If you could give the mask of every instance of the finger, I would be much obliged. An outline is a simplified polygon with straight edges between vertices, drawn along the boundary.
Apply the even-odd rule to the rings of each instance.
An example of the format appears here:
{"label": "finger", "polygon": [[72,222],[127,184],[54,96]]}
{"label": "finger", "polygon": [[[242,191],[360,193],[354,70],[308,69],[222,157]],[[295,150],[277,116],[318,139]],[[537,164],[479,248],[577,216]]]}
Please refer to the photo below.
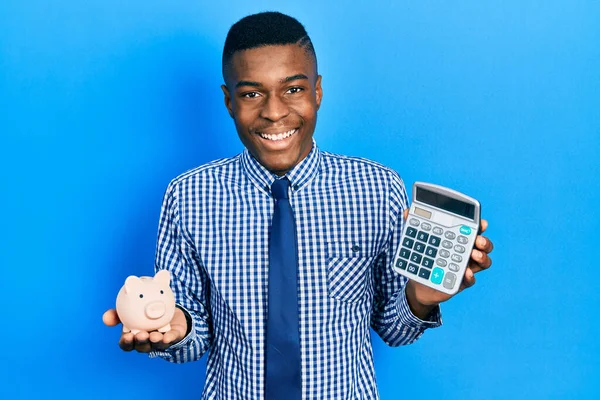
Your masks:
{"label": "finger", "polygon": [[408,208],[403,211],[403,216],[405,220],[408,218],[409,213],[409,209]]}
{"label": "finger", "polygon": [[492,252],[493,248],[493,244],[487,237],[481,236],[477,236],[475,244],[477,249],[486,252],[484,253],[488,253]]}
{"label": "finger", "polygon": [[488,221],[484,219],[481,219],[480,222],[480,232],[478,233],[482,233],[485,232],[488,227]]}
{"label": "finger", "polygon": [[117,325],[121,322],[116,311],[116,309],[109,309],[103,314],[102,319],[105,325],[110,326],[115,326]]}
{"label": "finger", "polygon": [[476,280],[474,272],[472,271],[470,267],[469,267],[465,270],[465,274],[463,278],[463,284],[465,288],[467,288],[472,287],[475,283]]}
{"label": "finger", "polygon": [[164,334],[161,333],[157,331],[150,333],[150,341],[153,349],[156,350],[163,350],[170,346],[170,343],[165,343],[164,338],[167,334],[168,332]]}
{"label": "finger", "polygon": [[183,336],[179,330],[175,329],[171,329],[171,330],[165,333],[162,340],[164,344],[166,344],[171,345],[180,341],[183,339]]}
{"label": "finger", "polygon": [[473,249],[471,253],[471,261],[475,262],[477,264],[482,265],[485,260],[486,256],[487,255],[483,252],[479,250],[475,249]]}
{"label": "finger", "polygon": [[490,267],[492,263],[492,261],[490,257],[485,253],[481,251],[474,249],[473,248],[471,255],[471,260],[480,268],[479,270],[473,272],[477,272],[482,269],[486,269]]}
{"label": "finger", "polygon": [[128,333],[123,333],[121,337],[119,342],[119,346],[122,350],[127,351],[132,351],[134,348],[134,335],[130,332]]}
{"label": "finger", "polygon": [[135,339],[134,340],[139,343],[147,343],[150,335],[147,331],[140,331],[135,335]]}
{"label": "finger", "polygon": [[149,339],[150,341],[153,345],[158,343],[161,342],[162,342],[163,336],[162,332],[154,331],[150,333]]}
{"label": "finger", "polygon": [[151,345],[148,341],[146,341],[142,343],[136,342],[135,345],[135,350],[140,353],[148,353],[152,350]]}
{"label": "finger", "polygon": [[146,353],[150,351],[151,345],[149,341],[149,338],[150,334],[146,331],[140,331],[135,335],[134,340],[134,346],[135,350],[139,352]]}

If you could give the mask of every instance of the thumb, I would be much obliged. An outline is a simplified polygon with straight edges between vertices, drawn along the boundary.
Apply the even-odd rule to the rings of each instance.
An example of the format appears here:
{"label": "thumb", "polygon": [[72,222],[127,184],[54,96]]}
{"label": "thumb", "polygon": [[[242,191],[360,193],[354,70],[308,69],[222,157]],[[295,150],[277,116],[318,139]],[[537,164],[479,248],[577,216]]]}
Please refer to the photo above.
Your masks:
{"label": "thumb", "polygon": [[110,326],[115,326],[117,325],[121,322],[116,311],[116,309],[109,309],[103,314],[102,319],[105,325]]}
{"label": "thumb", "polygon": [[403,212],[404,219],[406,220],[408,218],[409,212],[409,208],[406,208]]}

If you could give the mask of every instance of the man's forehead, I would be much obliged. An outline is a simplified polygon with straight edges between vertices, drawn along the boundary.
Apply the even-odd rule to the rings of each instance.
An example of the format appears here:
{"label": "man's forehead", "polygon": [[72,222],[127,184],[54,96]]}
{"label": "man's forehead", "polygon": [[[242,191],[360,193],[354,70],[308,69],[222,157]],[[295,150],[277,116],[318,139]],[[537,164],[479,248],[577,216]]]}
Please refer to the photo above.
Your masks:
{"label": "man's forehead", "polygon": [[[283,84],[299,80],[309,80],[308,76],[300,73],[301,74],[296,74],[288,76],[284,78],[279,79],[278,83]],[[263,86],[262,82],[255,81],[251,81],[242,79],[235,82],[235,88],[246,86],[257,87]]]}
{"label": "man's forehead", "polygon": [[315,63],[314,59],[306,49],[296,44],[291,44],[287,45],[270,45],[237,51],[233,54],[229,64],[229,78],[234,80],[233,84],[240,80],[252,79],[250,75],[261,76],[282,82],[289,81],[291,76],[302,75],[306,77],[314,77],[315,73]]}

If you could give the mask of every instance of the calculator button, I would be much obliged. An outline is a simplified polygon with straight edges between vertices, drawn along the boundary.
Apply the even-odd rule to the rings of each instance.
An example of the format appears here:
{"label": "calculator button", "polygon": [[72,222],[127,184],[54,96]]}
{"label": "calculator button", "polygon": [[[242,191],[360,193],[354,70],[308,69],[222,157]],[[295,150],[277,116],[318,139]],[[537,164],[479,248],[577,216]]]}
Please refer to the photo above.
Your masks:
{"label": "calculator button", "polygon": [[413,274],[417,274],[418,268],[418,266],[414,264],[409,264],[407,270],[409,272]]}
{"label": "calculator button", "polygon": [[424,268],[421,268],[419,271],[418,276],[424,279],[429,279],[429,278],[431,271],[428,270]]}
{"label": "calculator button", "polygon": [[403,248],[401,248],[400,255],[400,257],[407,259],[409,258],[411,252],[410,251],[410,250]]}
{"label": "calculator button", "polygon": [[463,225],[463,226],[460,227],[460,233],[464,235],[470,235],[471,233],[471,228]]}
{"label": "calculator button", "polygon": [[436,266],[432,272],[431,278],[431,282],[435,284],[439,284],[442,282],[444,274],[444,272],[441,268],[437,268]]}
{"label": "calculator button", "polygon": [[405,260],[399,258],[396,262],[396,267],[401,269],[404,270],[406,269],[408,262]]}
{"label": "calculator button", "polygon": [[422,258],[422,256],[413,252],[412,257],[411,255],[410,261],[414,262],[418,264],[421,262]]}
{"label": "calculator button", "polygon": [[452,240],[456,238],[456,236],[453,232],[449,231],[447,231],[444,236],[448,239]]}
{"label": "calculator button", "polygon": [[436,249],[432,247],[428,246],[426,250],[426,254],[431,257],[436,257],[437,253],[437,249]]}
{"label": "calculator button", "polygon": [[431,225],[428,223],[422,223],[421,225],[421,229],[423,229],[425,231],[430,231],[431,229]]}
{"label": "calculator button", "polygon": [[438,246],[439,246],[441,238],[431,235],[429,239],[429,244],[430,244],[437,247]]}
{"label": "calculator button", "polygon": [[407,236],[414,238],[416,237],[417,229],[416,229],[412,227],[407,227],[406,233],[406,237]]}
{"label": "calculator button", "polygon": [[415,226],[419,226],[420,223],[418,219],[414,218],[411,218],[409,221],[410,225]]}
{"label": "calculator button", "polygon": [[441,257],[448,258],[450,256],[450,252],[446,250],[442,250],[444,249],[440,250],[440,255]]}
{"label": "calculator button", "polygon": [[425,267],[431,269],[433,266],[434,260],[426,257],[423,257],[423,260],[421,264]]}
{"label": "calculator button", "polygon": [[434,227],[432,231],[434,234],[441,235],[443,234],[443,229],[439,227]]}
{"label": "calculator button", "polygon": [[421,232],[418,233],[417,238],[419,240],[424,242],[428,242],[427,241],[429,237],[429,234],[426,233],[421,231]]}
{"label": "calculator button", "polygon": [[448,289],[452,289],[454,287],[456,280],[456,275],[451,272],[448,272],[445,277],[443,283],[444,288]]}
{"label": "calculator button", "polygon": [[447,261],[443,259],[440,258],[436,260],[436,264],[442,267],[445,267],[447,265]]}
{"label": "calculator button", "polygon": [[445,240],[442,242],[442,246],[447,249],[451,249],[453,246],[452,242],[448,241],[449,240]]}
{"label": "calculator button", "polygon": [[414,247],[414,250],[420,253],[423,253],[425,249],[426,245],[423,243],[417,242]]}
{"label": "calculator button", "polygon": [[459,271],[459,266],[457,264],[451,263],[450,263],[448,267],[450,271],[457,272]]}
{"label": "calculator button", "polygon": [[462,261],[462,257],[460,255],[456,254],[452,254],[451,260],[456,262],[460,262]]}
{"label": "calculator button", "polygon": [[457,253],[461,253],[461,254],[465,252],[465,248],[463,246],[459,245],[455,245],[454,248],[454,249]]}
{"label": "calculator button", "polygon": [[410,249],[413,247],[414,241],[415,240],[406,237],[403,242],[402,245]]}
{"label": "calculator button", "polygon": [[468,238],[464,236],[458,236],[457,240],[460,244],[464,244],[468,243]]}

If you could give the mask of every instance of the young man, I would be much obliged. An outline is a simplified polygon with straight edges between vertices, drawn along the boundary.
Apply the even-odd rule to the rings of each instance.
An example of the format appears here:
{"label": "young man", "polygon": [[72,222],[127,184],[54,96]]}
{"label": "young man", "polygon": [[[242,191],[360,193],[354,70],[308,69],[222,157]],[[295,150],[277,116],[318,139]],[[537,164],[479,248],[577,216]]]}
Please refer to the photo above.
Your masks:
{"label": "young man", "polygon": [[[125,350],[135,349],[179,363],[198,359],[209,350],[204,399],[378,399],[373,365],[370,326],[392,347],[416,341],[427,328],[440,326],[439,304],[451,297],[408,280],[393,272],[391,264],[400,239],[408,202],[403,182],[394,171],[374,162],[321,151],[312,139],[322,98],[321,78],[312,44],[300,22],[283,14],[269,12],[248,16],[234,25],[228,33],[223,53],[224,101],[246,150],[240,155],[206,164],[183,174],[171,182],[165,195],[159,227],[156,269],[169,269],[178,307],[169,331],[121,335],[120,346]],[[462,286],[463,290],[475,283],[474,273],[490,266],[491,241],[479,236]],[[108,326],[119,324],[115,311],[110,309],[103,317]]]}

